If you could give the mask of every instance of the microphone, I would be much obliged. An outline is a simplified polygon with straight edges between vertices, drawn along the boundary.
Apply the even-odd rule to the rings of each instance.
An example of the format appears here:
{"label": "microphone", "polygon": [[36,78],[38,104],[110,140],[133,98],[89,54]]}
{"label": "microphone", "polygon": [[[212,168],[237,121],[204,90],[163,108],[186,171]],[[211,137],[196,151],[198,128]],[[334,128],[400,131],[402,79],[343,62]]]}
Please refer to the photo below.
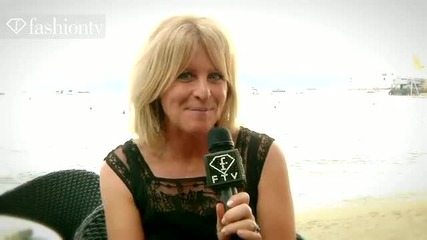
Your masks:
{"label": "microphone", "polygon": [[241,157],[237,149],[235,149],[230,132],[226,128],[218,127],[214,127],[209,131],[208,138],[208,143],[209,153],[204,156],[206,173],[207,186],[220,193],[220,200],[224,205],[226,212],[229,208],[226,203],[232,195],[237,194],[237,187],[241,187],[245,185],[246,178]]}

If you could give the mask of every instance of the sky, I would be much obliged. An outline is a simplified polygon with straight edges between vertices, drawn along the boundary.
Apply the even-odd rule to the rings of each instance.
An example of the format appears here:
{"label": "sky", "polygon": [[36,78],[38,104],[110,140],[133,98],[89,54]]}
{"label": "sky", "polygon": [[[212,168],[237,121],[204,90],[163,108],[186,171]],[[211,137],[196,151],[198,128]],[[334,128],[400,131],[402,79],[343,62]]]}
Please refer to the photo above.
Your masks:
{"label": "sky", "polygon": [[79,0],[70,1],[48,0],[0,0],[0,20],[4,22],[12,17],[35,17],[40,19],[44,16],[99,15],[105,16],[105,37],[93,39],[6,38],[3,31],[10,31],[0,22],[0,92],[15,91],[49,91],[68,88],[97,91],[125,91],[128,83],[129,72],[148,34],[162,19],[175,14],[193,14],[209,16],[219,21],[230,33],[237,51],[240,86],[270,89],[338,87],[342,86],[373,86],[384,83],[382,74],[387,74],[387,81],[394,76],[427,77],[427,69],[415,69],[412,58],[415,54],[423,64],[427,64],[427,0],[352,0],[342,1],[336,0],[298,1],[284,0],[246,1],[240,0],[218,1],[194,0],[121,1]]}

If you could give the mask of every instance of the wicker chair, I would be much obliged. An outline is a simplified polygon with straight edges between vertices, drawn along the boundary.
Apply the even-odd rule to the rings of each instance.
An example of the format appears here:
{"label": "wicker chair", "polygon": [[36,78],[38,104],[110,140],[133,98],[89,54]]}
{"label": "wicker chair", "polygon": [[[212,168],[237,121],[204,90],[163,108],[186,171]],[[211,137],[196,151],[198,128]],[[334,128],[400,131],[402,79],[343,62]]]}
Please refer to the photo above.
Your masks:
{"label": "wicker chair", "polygon": [[[107,235],[107,231],[105,223],[105,215],[104,210],[102,205],[100,205],[85,219],[77,230],[75,235],[74,240],[106,240],[108,239]],[[306,240],[302,236],[297,233],[296,240]]]}
{"label": "wicker chair", "polygon": [[[107,235],[107,231],[105,223],[105,213],[102,205],[100,205],[85,219],[77,230],[75,235],[74,240],[106,240],[108,239]],[[296,236],[296,240],[305,240],[304,237],[297,233]]]}
{"label": "wicker chair", "polygon": [[77,230],[75,236],[74,235],[74,240],[107,240],[107,231],[105,221],[104,209],[102,205],[100,205],[85,219]]}
{"label": "wicker chair", "polygon": [[0,214],[4,214],[18,217],[30,220],[46,225],[56,232],[65,240],[73,239],[76,230],[87,216],[93,212],[95,208],[101,205],[99,185],[99,175],[89,171],[72,169],[74,170],[63,170],[54,172],[38,177],[0,195]]}

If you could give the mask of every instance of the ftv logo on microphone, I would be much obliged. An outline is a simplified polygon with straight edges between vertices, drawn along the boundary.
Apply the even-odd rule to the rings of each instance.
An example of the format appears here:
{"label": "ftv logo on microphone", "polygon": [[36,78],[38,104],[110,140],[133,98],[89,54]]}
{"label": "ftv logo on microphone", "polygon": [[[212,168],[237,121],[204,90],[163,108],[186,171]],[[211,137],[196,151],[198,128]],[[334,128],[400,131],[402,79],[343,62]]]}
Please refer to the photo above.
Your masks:
{"label": "ftv logo on microphone", "polygon": [[105,15],[40,15],[36,16],[32,16],[0,16],[0,38],[55,38],[59,39],[72,38],[105,38]]}
{"label": "ftv logo on microphone", "polygon": [[237,171],[233,171],[229,173],[228,172],[235,162],[235,158],[230,155],[231,154],[225,153],[227,154],[222,154],[214,157],[210,163],[209,162],[209,166],[216,170],[221,174],[219,175],[212,175],[212,182],[215,183],[219,180],[219,177],[222,177],[222,180],[226,182],[230,175],[233,180],[237,178],[238,173]]}
{"label": "ftv logo on microphone", "polygon": [[230,183],[241,182],[244,180],[244,174],[240,156],[237,150],[232,150],[228,151],[218,152],[213,154],[209,154],[205,156],[205,161],[207,161],[207,185],[210,186],[225,185]]}

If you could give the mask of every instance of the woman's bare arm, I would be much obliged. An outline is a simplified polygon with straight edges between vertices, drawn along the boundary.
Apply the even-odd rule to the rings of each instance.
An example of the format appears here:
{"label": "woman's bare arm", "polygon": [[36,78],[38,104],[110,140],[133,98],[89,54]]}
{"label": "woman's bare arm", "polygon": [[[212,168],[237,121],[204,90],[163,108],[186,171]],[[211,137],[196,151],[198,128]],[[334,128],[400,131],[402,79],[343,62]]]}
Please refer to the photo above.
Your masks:
{"label": "woman's bare arm", "polygon": [[104,206],[107,230],[109,240],[120,240],[124,239],[131,240],[139,240],[144,239],[143,230],[139,213],[131,193],[125,184],[106,162],[104,162],[101,168],[100,175],[100,184],[102,201]]}
{"label": "woman's bare arm", "polygon": [[284,155],[276,142],[273,142],[265,161],[258,188],[257,220],[261,228],[261,232],[263,239],[273,240],[277,239],[284,240],[294,240],[296,237],[293,203],[291,193],[287,166]]}

